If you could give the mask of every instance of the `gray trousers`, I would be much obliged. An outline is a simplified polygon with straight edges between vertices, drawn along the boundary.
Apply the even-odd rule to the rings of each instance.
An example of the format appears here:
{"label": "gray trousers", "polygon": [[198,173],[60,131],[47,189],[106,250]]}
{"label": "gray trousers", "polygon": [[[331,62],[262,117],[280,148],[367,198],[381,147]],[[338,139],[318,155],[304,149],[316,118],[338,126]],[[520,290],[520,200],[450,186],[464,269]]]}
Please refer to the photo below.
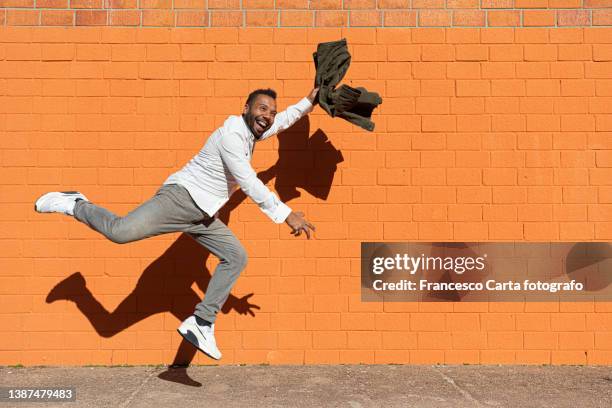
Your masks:
{"label": "gray trousers", "polygon": [[217,314],[229,296],[230,291],[247,262],[247,255],[245,249],[229,228],[218,218],[211,218],[198,207],[186,189],[176,184],[162,186],[153,197],[123,217],[118,216],[105,209],[87,201],[77,201],[74,210],[74,217],[100,233],[113,242],[122,244],[166,233],[177,232],[185,232],[219,258],[220,262],[216,268],[208,285],[205,297],[196,307],[194,314],[210,322],[214,322]]}

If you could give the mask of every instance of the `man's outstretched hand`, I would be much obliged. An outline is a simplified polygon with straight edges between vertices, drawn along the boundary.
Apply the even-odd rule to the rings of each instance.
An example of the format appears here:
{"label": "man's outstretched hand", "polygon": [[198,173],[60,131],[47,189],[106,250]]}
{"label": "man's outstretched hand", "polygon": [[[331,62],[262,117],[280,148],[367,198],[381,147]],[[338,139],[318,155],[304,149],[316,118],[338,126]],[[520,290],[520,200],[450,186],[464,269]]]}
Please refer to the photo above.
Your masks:
{"label": "man's outstretched hand", "polygon": [[291,212],[285,221],[289,226],[292,230],[291,234],[292,233],[295,237],[300,236],[303,231],[306,235],[309,240],[312,232],[315,231],[315,226],[303,218],[305,213],[299,212]]}
{"label": "man's outstretched hand", "polygon": [[316,88],[313,88],[307,97],[311,104],[314,104],[318,93],[319,91],[319,87],[314,87]]}

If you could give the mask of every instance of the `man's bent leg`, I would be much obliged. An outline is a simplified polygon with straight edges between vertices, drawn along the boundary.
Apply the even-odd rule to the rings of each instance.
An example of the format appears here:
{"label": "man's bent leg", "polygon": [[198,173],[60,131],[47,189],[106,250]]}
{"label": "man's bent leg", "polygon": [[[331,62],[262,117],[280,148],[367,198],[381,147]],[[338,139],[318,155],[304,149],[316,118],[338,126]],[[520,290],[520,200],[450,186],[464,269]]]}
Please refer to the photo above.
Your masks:
{"label": "man's bent leg", "polygon": [[240,242],[228,227],[218,218],[214,218],[210,224],[206,225],[202,224],[202,228],[194,233],[189,232],[192,237],[208,249],[221,260],[213,274],[207,288],[205,297],[196,307],[194,314],[199,317],[209,322],[214,323],[217,314],[227,299],[231,290],[240,274],[247,264],[247,255],[246,251]]}
{"label": "man's bent leg", "polygon": [[196,222],[205,216],[192,201],[190,195],[183,187],[176,185],[163,185],[153,197],[129,213],[124,217],[120,217],[107,210],[88,201],[77,201],[74,210],[74,217],[100,233],[115,243],[126,243],[165,233],[185,230],[191,227]]}

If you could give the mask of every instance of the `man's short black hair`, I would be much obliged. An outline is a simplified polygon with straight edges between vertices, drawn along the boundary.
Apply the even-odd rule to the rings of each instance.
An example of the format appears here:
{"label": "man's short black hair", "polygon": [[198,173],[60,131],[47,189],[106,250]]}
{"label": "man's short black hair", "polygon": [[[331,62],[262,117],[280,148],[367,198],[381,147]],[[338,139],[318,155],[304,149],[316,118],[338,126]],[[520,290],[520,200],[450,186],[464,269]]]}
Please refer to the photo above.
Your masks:
{"label": "man's short black hair", "polygon": [[249,95],[246,102],[247,105],[251,106],[254,100],[256,99],[257,95],[266,95],[276,100],[277,94],[273,89],[268,88],[266,89],[259,89],[255,90],[249,94]]}

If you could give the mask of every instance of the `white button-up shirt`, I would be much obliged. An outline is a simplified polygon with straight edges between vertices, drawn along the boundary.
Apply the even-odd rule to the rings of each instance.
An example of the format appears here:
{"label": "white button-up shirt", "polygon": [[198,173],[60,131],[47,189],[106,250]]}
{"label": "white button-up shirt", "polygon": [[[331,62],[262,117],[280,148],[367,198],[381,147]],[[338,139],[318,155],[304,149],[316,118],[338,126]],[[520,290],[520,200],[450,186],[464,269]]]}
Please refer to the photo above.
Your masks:
{"label": "white button-up shirt", "polygon": [[[292,210],[277,197],[257,176],[250,163],[256,139],[241,116],[229,116],[221,127],[214,131],[200,151],[180,170],[169,176],[163,184],[179,184],[186,188],[199,208],[212,217],[229,199],[231,195],[238,187],[258,205],[262,211],[276,223],[283,223]],[[314,108],[307,98],[303,99],[276,115],[272,125],[259,140],[263,140],[288,128]]]}

